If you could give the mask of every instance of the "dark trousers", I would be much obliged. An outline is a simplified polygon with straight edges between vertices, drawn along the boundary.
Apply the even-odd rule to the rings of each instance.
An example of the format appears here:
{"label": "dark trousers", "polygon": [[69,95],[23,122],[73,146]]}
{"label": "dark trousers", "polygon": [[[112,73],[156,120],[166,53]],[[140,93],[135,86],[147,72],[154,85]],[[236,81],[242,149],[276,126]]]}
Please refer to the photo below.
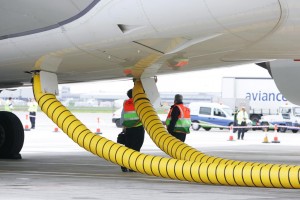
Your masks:
{"label": "dark trousers", "polygon": [[[145,131],[143,126],[138,126],[140,127],[126,128],[125,133],[125,144],[123,144],[127,147],[137,151],[141,151],[140,150],[144,142],[144,139]],[[121,168],[123,172],[127,172],[128,171],[126,167],[122,167],[121,165]],[[133,170],[128,170],[131,171]]]}
{"label": "dark trousers", "polygon": [[[239,128],[238,131],[238,139],[240,139],[240,137],[243,141],[244,137],[244,136],[246,128]],[[246,126],[246,122],[242,122],[240,126]]]}
{"label": "dark trousers", "polygon": [[33,128],[34,130],[35,126],[36,114],[36,112],[29,112],[29,116],[31,124],[31,128]]}
{"label": "dark trousers", "polygon": [[138,126],[140,127],[126,128],[125,137],[125,146],[134,150],[139,151],[140,151],[141,148],[144,142],[144,139],[145,131],[143,126]]}
{"label": "dark trousers", "polygon": [[184,133],[172,132],[171,135],[172,135],[183,142],[185,142],[186,136],[186,134]]}

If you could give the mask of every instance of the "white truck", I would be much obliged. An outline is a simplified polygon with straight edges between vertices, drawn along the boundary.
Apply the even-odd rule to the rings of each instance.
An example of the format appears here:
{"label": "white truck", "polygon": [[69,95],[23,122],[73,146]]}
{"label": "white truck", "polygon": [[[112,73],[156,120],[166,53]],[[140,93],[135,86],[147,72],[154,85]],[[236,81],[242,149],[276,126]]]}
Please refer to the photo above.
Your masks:
{"label": "white truck", "polygon": [[278,114],[274,115],[268,115],[262,116],[260,120],[260,124],[264,126],[268,126],[267,129],[274,129],[275,125],[277,125],[280,132],[285,132],[286,130],[290,130],[294,133],[297,133],[299,129],[300,125],[300,108],[299,106],[291,105],[287,105],[285,106],[279,107],[279,111]]}
{"label": "white truck", "polygon": [[[274,80],[271,78],[258,78],[236,77],[223,77],[222,82],[222,91],[221,100],[224,104],[228,105],[233,109],[238,109],[242,105],[246,107],[251,119],[254,125],[258,123],[262,116],[267,115],[277,115],[279,112],[279,107],[283,106],[287,104],[291,104],[279,91],[275,84]],[[238,103],[237,100],[241,100]],[[244,102],[241,101],[244,100]]]}

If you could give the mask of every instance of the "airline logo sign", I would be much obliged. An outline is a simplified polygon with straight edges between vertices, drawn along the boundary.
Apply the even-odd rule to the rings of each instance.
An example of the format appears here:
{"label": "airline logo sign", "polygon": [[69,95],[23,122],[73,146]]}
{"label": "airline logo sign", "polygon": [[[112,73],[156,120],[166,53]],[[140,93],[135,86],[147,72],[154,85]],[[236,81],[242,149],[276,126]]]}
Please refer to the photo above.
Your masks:
{"label": "airline logo sign", "polygon": [[253,80],[243,79],[239,79],[235,81],[237,81],[236,88],[236,97],[239,98],[244,98],[248,99],[251,107],[254,108],[276,108],[280,105],[286,104],[288,102],[286,98],[281,94],[276,85],[272,79],[257,79]]}
{"label": "airline logo sign", "polygon": [[251,100],[249,101],[253,101],[274,102],[285,102],[288,100],[280,93],[269,93],[260,91],[258,92],[248,92],[245,94],[245,98]]}

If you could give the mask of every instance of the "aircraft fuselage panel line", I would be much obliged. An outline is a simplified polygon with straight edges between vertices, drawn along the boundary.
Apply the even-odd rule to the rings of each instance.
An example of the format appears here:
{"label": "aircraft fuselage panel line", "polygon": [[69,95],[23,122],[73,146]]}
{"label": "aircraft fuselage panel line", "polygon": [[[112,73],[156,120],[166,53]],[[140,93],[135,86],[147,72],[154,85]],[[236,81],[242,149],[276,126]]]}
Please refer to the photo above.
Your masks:
{"label": "aircraft fuselage panel line", "polygon": [[62,26],[72,22],[81,17],[87,13],[97,4],[102,0],[93,0],[87,7],[80,12],[73,16],[69,18],[51,25],[45,26],[47,27],[42,27],[32,30],[25,31],[23,32],[7,34],[8,35],[2,35],[0,36],[0,40],[2,40],[10,38],[19,37],[34,34],[51,30]]}

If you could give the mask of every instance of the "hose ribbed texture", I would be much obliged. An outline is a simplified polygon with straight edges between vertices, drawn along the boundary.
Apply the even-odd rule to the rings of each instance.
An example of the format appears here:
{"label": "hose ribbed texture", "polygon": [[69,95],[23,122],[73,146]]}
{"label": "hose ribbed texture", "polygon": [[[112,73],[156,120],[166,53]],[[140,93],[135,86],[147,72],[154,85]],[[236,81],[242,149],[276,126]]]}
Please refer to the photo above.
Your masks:
{"label": "hose ribbed texture", "polygon": [[[217,157],[207,155],[193,148],[169,134],[165,127],[162,123],[146,94],[145,93],[141,82],[137,81],[133,89],[133,97],[135,105],[135,108],[146,130],[150,137],[159,148],[172,157],[177,159],[203,163],[214,164],[225,169],[229,168],[233,168],[234,171],[239,170],[240,172],[239,177],[244,181],[249,178],[253,181],[251,185],[245,184],[249,186],[283,187],[287,187],[279,181],[283,178],[279,174],[273,173],[274,169],[281,171],[282,166],[286,170],[290,172],[292,169],[298,171],[297,177],[295,177],[296,184],[299,185],[299,168],[298,166],[270,164],[250,162],[246,162],[234,160],[225,159]],[[255,176],[261,180],[252,180],[254,177],[252,174],[254,169],[260,171],[260,176]],[[263,178],[266,177],[265,173],[269,173],[269,185],[268,186],[263,183]],[[276,179],[277,177],[280,186],[273,184],[271,179]],[[250,168],[251,170],[250,174],[247,174],[243,171]],[[236,177],[233,177],[233,181],[235,181]],[[270,178],[272,173],[274,177]],[[223,174],[224,178],[227,177]],[[290,182],[289,185],[293,185]],[[258,183],[254,182],[258,181]]]}
{"label": "hose ribbed texture", "polygon": [[144,91],[141,81],[137,81],[134,86],[133,91],[133,97],[136,111],[140,118],[146,130],[150,137],[159,148],[170,156],[177,159],[209,163],[225,164],[240,165],[242,164],[247,165],[258,165],[259,163],[248,162],[244,162],[232,160],[225,159],[207,155],[193,148],[185,143],[181,141],[169,134],[165,127],[162,123],[151,103]]}
{"label": "hose ribbed texture", "polygon": [[[99,135],[93,133],[59,102],[53,94],[46,94],[41,91],[39,75],[34,75],[34,95],[42,111],[46,113],[49,118],[55,123],[75,142],[85,149],[100,157],[117,164],[144,174],[173,179],[210,184],[235,185],[246,186],[269,187],[300,188],[299,177],[299,167],[290,167],[282,165],[263,164],[255,166],[247,165],[241,166],[239,165],[221,164],[202,162],[196,162],[148,155],[140,153],[109,140]],[[184,151],[188,151],[178,147]],[[170,149],[174,148],[175,144]]]}

